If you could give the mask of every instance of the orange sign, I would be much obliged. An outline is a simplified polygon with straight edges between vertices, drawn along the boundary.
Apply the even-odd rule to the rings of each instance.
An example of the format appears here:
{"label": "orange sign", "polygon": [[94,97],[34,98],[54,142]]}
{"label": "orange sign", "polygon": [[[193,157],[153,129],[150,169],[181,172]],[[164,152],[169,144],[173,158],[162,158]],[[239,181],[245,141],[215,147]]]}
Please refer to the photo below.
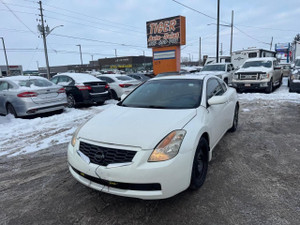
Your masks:
{"label": "orange sign", "polygon": [[147,29],[147,44],[148,48],[158,47],[171,46],[185,45],[186,41],[185,32],[185,17],[181,16],[177,16],[175,17],[165,18],[160,20],[150,21],[146,23]]}

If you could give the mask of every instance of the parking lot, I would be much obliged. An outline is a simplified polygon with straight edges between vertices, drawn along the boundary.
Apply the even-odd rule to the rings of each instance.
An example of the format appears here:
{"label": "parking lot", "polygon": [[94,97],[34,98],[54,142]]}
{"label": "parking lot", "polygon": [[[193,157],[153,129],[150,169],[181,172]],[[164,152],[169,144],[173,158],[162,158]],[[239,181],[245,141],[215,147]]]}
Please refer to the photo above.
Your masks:
{"label": "parking lot", "polygon": [[[226,134],[214,151],[213,158],[209,165],[208,175],[204,186],[196,192],[188,190],[170,199],[155,201],[146,201],[115,196],[92,190],[77,182],[70,174],[67,167],[67,141],[74,129],[82,120],[91,116],[88,112],[97,113],[109,106],[77,109],[75,123],[52,129],[41,129],[37,125],[36,135],[31,131],[26,140],[25,136],[17,130],[10,143],[4,141],[5,132],[1,132],[0,187],[0,224],[178,224],[298,224],[300,220],[300,156],[299,152],[300,140],[300,95],[294,94],[289,94],[285,84],[270,95],[262,93],[248,93],[239,95],[240,106],[240,118],[237,132]],[[6,120],[5,128],[12,129],[9,124],[19,124],[27,121],[19,118],[18,122]],[[55,121],[59,114],[37,120],[36,125],[40,120]],[[54,141],[48,136],[54,136],[60,133],[63,141]],[[31,148],[25,151],[21,149],[30,144]]]}

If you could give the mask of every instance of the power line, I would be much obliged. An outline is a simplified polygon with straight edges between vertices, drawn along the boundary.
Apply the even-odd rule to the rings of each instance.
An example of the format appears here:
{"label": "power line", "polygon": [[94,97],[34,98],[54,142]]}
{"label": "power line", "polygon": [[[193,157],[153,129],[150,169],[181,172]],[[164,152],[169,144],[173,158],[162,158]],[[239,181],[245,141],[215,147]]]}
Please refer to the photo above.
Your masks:
{"label": "power line", "polygon": [[47,4],[43,4],[53,8],[69,12],[70,13],[76,14],[77,15],[81,15],[85,17],[91,18],[102,21],[109,23],[116,24],[123,26],[128,26],[133,28],[140,29],[140,28],[130,25],[116,22],[111,21],[104,19],[102,19],[88,15],[89,14],[84,14],[80,12],[67,9],[62,8],[55,6]]}
{"label": "power line", "polygon": [[[38,15],[35,13],[25,12],[23,11],[14,10],[14,12],[25,14]],[[6,9],[0,9],[0,11],[12,12],[10,10]]]}
{"label": "power line", "polygon": [[236,29],[248,37],[261,43],[265,44],[270,45],[269,43],[265,42],[262,41],[258,39],[253,37],[240,29],[238,27],[234,26]]}
{"label": "power line", "polygon": [[94,39],[79,37],[67,35],[57,34],[50,34],[54,36],[55,36],[68,38],[82,40],[94,42],[104,43],[109,44],[113,44],[121,46],[133,47],[137,47],[140,48],[145,49],[146,47],[134,45],[128,44],[120,43],[105,41]]}
{"label": "power line", "polygon": [[[47,12],[53,13],[59,15],[60,15],[71,18],[80,20],[81,21],[86,21],[90,23],[94,23],[95,25],[95,22],[93,21],[84,19],[79,17],[67,15],[66,14],[53,11],[49,10],[44,10]],[[114,27],[120,29],[121,28],[119,26],[109,24],[101,23],[97,22],[97,24],[100,24],[106,26]],[[126,29],[126,31],[130,31],[138,33],[144,34],[144,32],[142,32],[135,30],[127,28],[124,28],[122,26],[121,29]],[[106,29],[106,30],[114,32],[117,32],[115,31]],[[74,22],[72,21],[67,21],[70,22]],[[50,16],[49,18],[51,18]],[[101,29],[103,29],[102,27]]]}
{"label": "power line", "polygon": [[247,25],[237,24],[235,25],[246,27],[259,29],[268,30],[275,30],[279,31],[292,32],[300,32],[297,30],[283,29],[274,28],[262,27],[251,26]]}
{"label": "power line", "polygon": [[0,0],[3,5],[15,16],[17,20],[21,23],[32,33],[36,36],[36,33],[31,30],[19,17],[15,14],[13,10],[12,10],[1,0]]}
{"label": "power line", "polygon": [[186,5],[182,3],[175,0],[172,0],[172,1],[185,7],[186,8],[187,8],[196,12],[203,15],[204,16],[205,16],[211,19],[216,20],[216,18],[206,14],[200,11]]}
{"label": "power line", "polygon": [[3,2],[7,5],[10,5],[24,8],[33,9],[38,9],[35,7],[31,6],[27,6],[13,3],[11,3]]}

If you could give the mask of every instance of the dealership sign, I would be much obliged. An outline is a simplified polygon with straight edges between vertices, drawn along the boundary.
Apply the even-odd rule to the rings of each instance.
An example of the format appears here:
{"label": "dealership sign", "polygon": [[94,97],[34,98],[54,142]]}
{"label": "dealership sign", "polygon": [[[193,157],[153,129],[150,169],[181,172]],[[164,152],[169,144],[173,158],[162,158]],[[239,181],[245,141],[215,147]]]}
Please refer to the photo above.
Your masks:
{"label": "dealership sign", "polygon": [[160,20],[150,21],[146,23],[147,29],[147,44],[148,48],[158,47],[171,46],[185,45],[185,17],[181,16],[177,16],[175,17],[165,18]]}

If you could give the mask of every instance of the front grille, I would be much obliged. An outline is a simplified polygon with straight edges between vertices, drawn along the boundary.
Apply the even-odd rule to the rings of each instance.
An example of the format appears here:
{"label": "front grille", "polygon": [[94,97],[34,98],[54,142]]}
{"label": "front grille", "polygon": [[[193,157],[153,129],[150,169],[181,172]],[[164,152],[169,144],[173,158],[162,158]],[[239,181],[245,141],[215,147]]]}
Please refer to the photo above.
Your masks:
{"label": "front grille", "polygon": [[122,163],[131,162],[136,153],[136,151],[122,150],[118,149],[108,148],[96,145],[89,144],[84,142],[80,142],[79,150],[89,158],[92,163],[103,166],[106,166],[110,164],[117,163]]}
{"label": "front grille", "polygon": [[78,170],[71,166],[74,171],[81,176],[91,181],[102,185],[116,188],[121,189],[129,190],[146,191],[156,191],[161,190],[161,185],[158,183],[127,183],[111,181],[106,180],[88,175]]}
{"label": "front grille", "polygon": [[238,78],[241,80],[258,80],[260,79],[260,75],[262,74],[266,74],[265,73],[259,72],[246,72],[248,73],[244,72],[246,73],[238,73]]}

